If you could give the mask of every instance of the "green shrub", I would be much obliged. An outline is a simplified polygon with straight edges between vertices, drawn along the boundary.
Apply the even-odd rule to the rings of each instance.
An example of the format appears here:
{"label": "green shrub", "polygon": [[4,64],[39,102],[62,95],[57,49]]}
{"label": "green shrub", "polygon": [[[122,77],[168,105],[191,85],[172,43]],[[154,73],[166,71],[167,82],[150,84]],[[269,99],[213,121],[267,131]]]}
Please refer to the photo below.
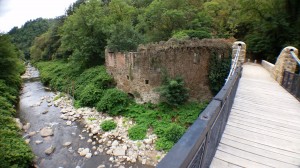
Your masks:
{"label": "green shrub", "polygon": [[80,105],[85,106],[87,106],[92,107],[96,105],[99,101],[103,94],[103,90],[95,86],[95,84],[91,83],[89,83],[82,91],[79,98]]}
{"label": "green shrub", "polygon": [[100,126],[102,127],[100,128],[104,131],[109,131],[115,129],[117,125],[114,121],[110,120],[105,120],[107,121],[103,121]]}
{"label": "green shrub", "polygon": [[117,115],[126,110],[127,107],[131,101],[126,93],[123,92],[117,89],[109,89],[105,91],[103,96],[97,105],[97,110],[100,111],[108,112],[111,115]]}
{"label": "green shrub", "polygon": [[169,125],[170,126],[166,128],[164,133],[164,137],[169,141],[171,141],[175,143],[181,138],[185,131],[185,128],[182,127],[176,124],[173,123]]}
{"label": "green shrub", "polygon": [[31,167],[32,159],[33,161],[34,156],[30,148],[25,142],[19,134],[14,131],[5,129],[0,129],[0,143],[1,151],[0,156],[1,154],[0,161],[0,167],[8,167],[23,168],[27,168]]}
{"label": "green shrub", "polygon": [[162,101],[172,106],[178,106],[186,102],[188,99],[189,98],[188,89],[184,87],[184,83],[183,79],[178,77],[174,79],[171,79],[166,77],[162,85],[158,90],[160,94],[161,98]]}
{"label": "green shrub", "polygon": [[174,143],[175,142],[169,141],[165,138],[160,138],[156,141],[155,146],[156,150],[163,150],[168,151],[173,147]]}
{"label": "green shrub", "polygon": [[75,99],[73,106],[77,109],[81,107],[82,107],[80,103],[80,101],[76,100]]}
{"label": "green shrub", "polygon": [[113,86],[114,85],[113,78],[109,75],[108,75],[104,66],[98,66],[96,67],[90,68],[86,70],[76,79],[75,86],[75,98],[80,98],[81,94],[83,91],[87,84],[93,84],[99,89],[107,89]]}
{"label": "green shrub", "polygon": [[129,138],[133,140],[143,140],[146,136],[147,131],[147,127],[143,125],[136,125],[132,127],[128,130],[128,132]]}

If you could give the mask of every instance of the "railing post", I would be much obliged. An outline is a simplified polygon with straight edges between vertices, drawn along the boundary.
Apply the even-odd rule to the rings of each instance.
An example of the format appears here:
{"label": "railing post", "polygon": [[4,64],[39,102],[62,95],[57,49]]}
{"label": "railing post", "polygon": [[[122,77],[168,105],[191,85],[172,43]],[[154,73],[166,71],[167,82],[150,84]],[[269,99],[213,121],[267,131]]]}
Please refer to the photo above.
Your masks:
{"label": "railing post", "polygon": [[246,52],[246,45],[245,43],[241,41],[236,41],[238,42],[234,42],[232,47],[233,51],[232,49],[232,55],[231,68],[227,78],[226,79],[226,84],[227,82],[236,70],[238,66],[239,67],[245,62]]}
{"label": "railing post", "polygon": [[[290,46],[288,46],[283,49],[278,57],[273,70],[272,77],[280,84],[281,84],[283,79],[284,71],[289,71],[287,72],[295,73],[297,64],[297,61],[292,57],[297,56],[298,58],[298,49],[294,47]],[[291,55],[291,51],[292,51],[294,55]]]}
{"label": "railing post", "polygon": [[234,61],[236,53],[238,52],[238,48],[240,47],[240,51],[238,61],[237,66],[239,66],[245,62],[246,52],[246,44],[244,42],[240,41],[237,41],[233,43],[232,50],[233,48],[232,53],[232,58]]}

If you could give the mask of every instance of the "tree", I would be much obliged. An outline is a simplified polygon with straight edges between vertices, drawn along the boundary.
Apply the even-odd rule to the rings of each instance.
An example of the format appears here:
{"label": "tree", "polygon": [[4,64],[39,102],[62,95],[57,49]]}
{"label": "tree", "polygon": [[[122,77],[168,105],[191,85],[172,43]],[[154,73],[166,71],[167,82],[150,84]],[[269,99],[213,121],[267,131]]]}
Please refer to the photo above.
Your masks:
{"label": "tree", "polygon": [[7,85],[9,85],[15,88],[17,88],[20,86],[21,82],[19,75],[24,69],[18,57],[15,46],[12,44],[10,39],[8,35],[0,34],[0,68],[1,66],[0,73],[0,79],[5,80]]}
{"label": "tree", "polygon": [[115,51],[135,51],[140,43],[142,43],[142,38],[141,34],[138,33],[130,23],[122,22],[116,23],[118,24],[113,25],[108,39],[108,44],[107,46],[110,50]]}
{"label": "tree", "polygon": [[61,50],[68,51],[72,52],[71,58],[76,64],[82,68],[86,68],[101,64],[104,62],[104,48],[106,45],[106,35],[104,31],[106,30],[107,26],[105,23],[105,12],[100,1],[96,0],[90,0],[84,4],[80,5],[76,11],[71,15],[67,18],[62,28],[62,43]]}
{"label": "tree", "polygon": [[260,1],[256,0],[254,1],[246,0],[241,2],[241,6],[242,5],[239,23],[238,31],[238,35],[246,42],[248,50],[249,51],[254,54],[255,58],[259,60],[266,59],[271,62],[275,62],[278,55],[283,48],[288,45],[299,45],[298,38],[299,40],[300,35],[294,32],[299,32],[299,28],[290,25],[295,25],[294,21],[292,22],[287,18],[290,18],[290,13],[293,17],[292,11],[298,7],[290,7],[288,4],[293,1],[287,0],[272,0]]}
{"label": "tree", "polygon": [[154,0],[145,10],[143,14],[139,16],[139,21],[138,28],[140,32],[145,33],[146,40],[147,42],[164,40],[168,40],[172,36],[172,32],[183,29],[188,22],[187,17],[189,13],[189,9],[185,0],[174,0],[166,1]]}

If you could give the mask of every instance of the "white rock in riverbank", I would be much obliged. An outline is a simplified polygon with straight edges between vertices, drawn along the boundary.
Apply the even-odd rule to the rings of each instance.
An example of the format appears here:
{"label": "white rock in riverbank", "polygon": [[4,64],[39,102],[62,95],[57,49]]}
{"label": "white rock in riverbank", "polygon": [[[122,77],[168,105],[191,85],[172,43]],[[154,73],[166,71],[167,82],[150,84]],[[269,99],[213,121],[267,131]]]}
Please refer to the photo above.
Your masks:
{"label": "white rock in riverbank", "polygon": [[[120,162],[129,162],[134,163],[138,161],[142,163],[154,166],[164,157],[165,153],[155,150],[155,143],[157,136],[148,131],[146,138],[143,140],[134,141],[129,139],[128,134],[128,129],[134,125],[133,121],[127,118],[121,116],[115,117],[110,117],[105,113],[99,112],[94,108],[87,108],[87,107],[76,109],[72,106],[72,99],[65,97],[61,97],[51,103],[56,104],[61,108],[61,118],[65,120],[72,121],[78,121],[84,124],[83,129],[81,132],[85,134],[87,133],[89,137],[87,141],[93,145],[92,149],[94,155],[105,152],[109,155],[111,155],[110,160],[120,166]],[[117,127],[113,131],[104,132],[100,127],[100,123],[106,120],[114,120],[115,123],[117,123]],[[90,148],[79,148],[77,152],[80,156],[89,158],[93,156]],[[79,138],[83,140],[86,138],[84,136],[79,134]]]}

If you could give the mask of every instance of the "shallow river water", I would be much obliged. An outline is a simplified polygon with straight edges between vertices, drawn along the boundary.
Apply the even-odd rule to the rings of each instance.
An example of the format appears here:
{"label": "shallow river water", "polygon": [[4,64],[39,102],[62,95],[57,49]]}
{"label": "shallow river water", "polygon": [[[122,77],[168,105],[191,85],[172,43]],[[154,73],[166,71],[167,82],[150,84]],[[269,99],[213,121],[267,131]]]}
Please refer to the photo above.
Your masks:
{"label": "shallow river water", "polygon": [[[66,121],[60,118],[60,107],[48,106],[47,98],[53,98],[54,92],[48,90],[40,81],[38,77],[38,71],[31,67],[27,67],[31,75],[29,79],[24,80],[23,88],[20,94],[20,99],[18,107],[18,116],[23,124],[28,122],[31,125],[27,132],[22,133],[25,139],[30,139],[29,143],[33,151],[36,156],[35,161],[36,166],[42,168],[82,168],[97,168],[100,164],[103,167],[133,167],[131,168],[140,167],[149,167],[140,163],[116,165],[109,161],[110,156],[100,152],[97,156],[94,155],[89,159],[80,156],[77,152],[78,148],[83,147],[88,148],[92,148],[92,145],[86,141],[89,137],[87,133],[82,133],[83,128],[81,124],[77,122],[73,122],[71,126],[66,126]],[[43,138],[39,133],[40,130],[45,127],[53,127],[54,135]],[[52,146],[56,148],[53,153],[49,155],[45,154],[45,150]],[[72,142],[71,146],[65,147],[62,145],[66,142]],[[40,105],[35,105],[40,102],[42,97],[47,97]],[[34,135],[29,137],[28,132],[38,132]],[[85,140],[80,139],[79,135],[86,137]],[[36,141],[43,141],[39,144],[36,144]],[[46,114],[45,111],[49,111]]]}

